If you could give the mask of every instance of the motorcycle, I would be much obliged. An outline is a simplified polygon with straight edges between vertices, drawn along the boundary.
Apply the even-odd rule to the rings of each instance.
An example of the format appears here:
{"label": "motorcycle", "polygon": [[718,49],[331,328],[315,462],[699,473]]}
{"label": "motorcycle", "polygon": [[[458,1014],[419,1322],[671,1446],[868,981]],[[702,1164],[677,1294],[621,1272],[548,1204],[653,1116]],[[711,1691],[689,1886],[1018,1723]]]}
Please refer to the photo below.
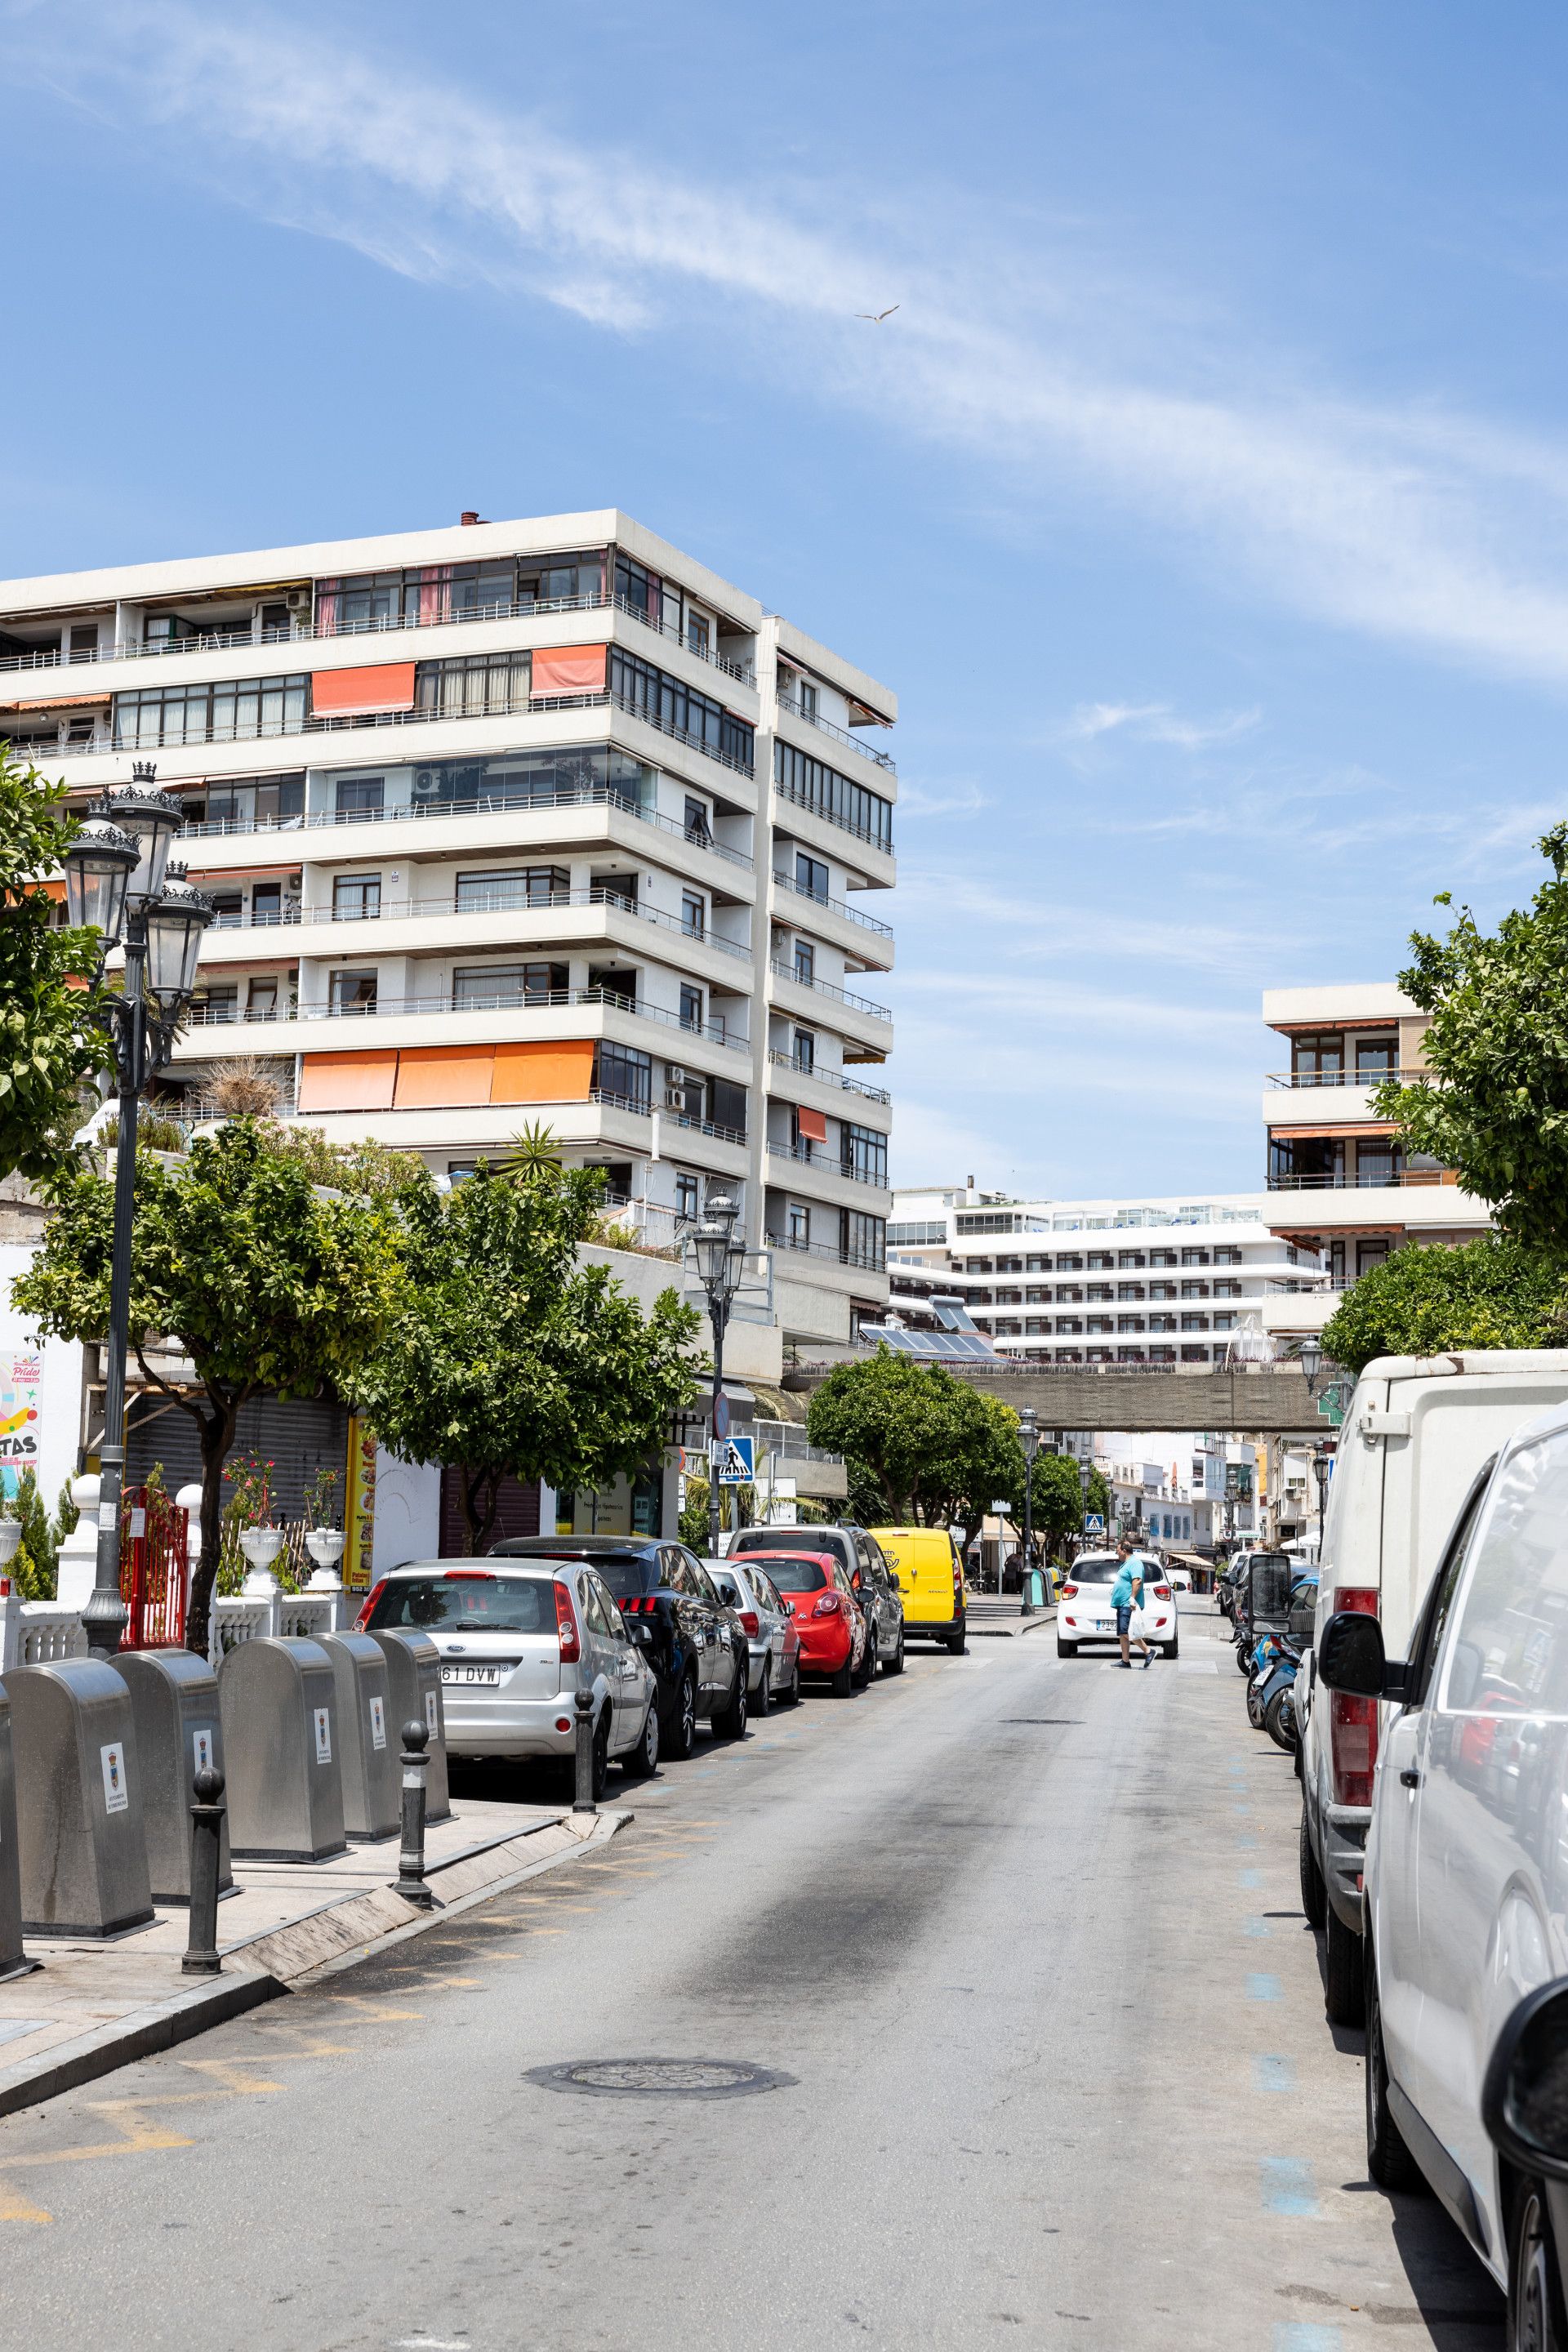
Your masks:
{"label": "motorcycle", "polygon": [[[1294,1689],[1302,1653],[1282,1639],[1272,1643],[1273,1653],[1256,1683],[1258,1724],[1281,1750],[1291,1753],[1298,1744],[1294,1706]],[[1249,1715],[1252,1704],[1252,1687],[1249,1687]]]}

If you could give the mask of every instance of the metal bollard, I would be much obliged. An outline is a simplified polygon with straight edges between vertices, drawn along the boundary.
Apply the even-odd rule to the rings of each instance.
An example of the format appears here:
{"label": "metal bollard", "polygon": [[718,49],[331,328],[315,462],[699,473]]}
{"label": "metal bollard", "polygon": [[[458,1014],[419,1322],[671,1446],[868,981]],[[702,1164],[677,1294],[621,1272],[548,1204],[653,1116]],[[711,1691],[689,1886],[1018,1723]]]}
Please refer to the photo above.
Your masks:
{"label": "metal bollard", "polygon": [[413,1718],[403,1726],[401,1839],[398,1876],[395,1888],[411,1906],[424,1910],[441,1906],[425,1881],[426,1750],[429,1736],[426,1724]]}
{"label": "metal bollard", "polygon": [[596,1814],[594,1781],[593,1692],[579,1689],[575,1696],[575,1793],[573,1810],[575,1813]]}
{"label": "metal bollard", "polygon": [[195,1975],[215,1974],[221,1971],[216,1936],[223,1825],[226,1810],[224,1802],[225,1775],[212,1767],[205,1767],[195,1775],[190,1874],[189,1943],[182,1960],[182,1973]]}

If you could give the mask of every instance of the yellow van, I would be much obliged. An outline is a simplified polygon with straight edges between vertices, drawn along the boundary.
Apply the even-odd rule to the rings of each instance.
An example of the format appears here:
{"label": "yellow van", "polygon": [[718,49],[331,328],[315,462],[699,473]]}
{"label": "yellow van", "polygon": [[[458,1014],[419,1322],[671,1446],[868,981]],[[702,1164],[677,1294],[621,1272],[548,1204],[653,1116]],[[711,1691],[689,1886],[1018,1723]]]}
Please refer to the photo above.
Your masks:
{"label": "yellow van", "polygon": [[909,1639],[930,1639],[945,1644],[956,1655],[965,1650],[966,1624],[963,1561],[947,1528],[931,1528],[910,1526],[877,1528],[869,1530],[899,1580],[905,1615],[905,1633]]}

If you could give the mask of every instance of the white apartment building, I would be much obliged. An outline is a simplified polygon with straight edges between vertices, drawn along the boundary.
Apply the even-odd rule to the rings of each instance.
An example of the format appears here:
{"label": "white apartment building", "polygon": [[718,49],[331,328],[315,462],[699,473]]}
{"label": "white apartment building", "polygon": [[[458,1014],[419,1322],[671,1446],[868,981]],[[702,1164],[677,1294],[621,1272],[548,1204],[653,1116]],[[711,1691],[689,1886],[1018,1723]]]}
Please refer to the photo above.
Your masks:
{"label": "white apartment building", "polygon": [[284,1110],[339,1140],[369,1137],[419,1152],[434,1171],[459,1178],[535,1122],[552,1129],[568,1163],[601,1166],[632,1221],[667,1240],[711,1189],[738,1192],[748,1244],[773,1252],[773,1301],[785,1344],[842,1346],[885,1305],[889,1013],[863,990],[892,963],[892,932],[870,907],[893,883],[894,765],[881,743],[898,703],[879,682],[625,515],[608,510],[500,523],[466,514],[457,527],[0,583],[0,730],[84,804],[146,761],[186,811],[180,853],[220,911],[205,941],[198,998],[163,1087],[196,1110],[221,1065],[237,1057],[276,1074]]}
{"label": "white apartment building", "polygon": [[1027,1202],[952,1185],[897,1191],[888,1232],[891,1304],[904,1322],[918,1327],[926,1319],[922,1302],[944,1294],[961,1298],[1000,1353],[1039,1365],[1131,1364],[1203,1367],[1224,1363],[1234,1334],[1245,1325],[1275,1330],[1281,1303],[1315,1293],[1324,1283],[1317,1254],[1280,1238],[1271,1228],[1268,1193],[1216,1195],[1196,1200],[1128,1199]]}

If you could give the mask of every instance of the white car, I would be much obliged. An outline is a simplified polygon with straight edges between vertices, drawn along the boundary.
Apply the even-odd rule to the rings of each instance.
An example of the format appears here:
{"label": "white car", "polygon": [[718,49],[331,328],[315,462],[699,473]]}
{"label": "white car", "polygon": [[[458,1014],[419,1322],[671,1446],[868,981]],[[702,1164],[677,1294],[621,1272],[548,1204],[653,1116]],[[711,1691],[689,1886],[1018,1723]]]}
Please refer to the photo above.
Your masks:
{"label": "white car", "polygon": [[530,1559],[438,1560],[412,1564],[393,1571],[379,1584],[363,1616],[367,1631],[405,1626],[428,1633],[438,1649],[447,1753],[457,1759],[552,1759],[568,1765],[575,1752],[575,1694],[584,1689],[593,1693],[595,1793],[600,1796],[610,1760],[636,1777],[652,1773],[659,1759],[656,1678],[626,1632],[619,1608],[594,1567],[584,1561]]}
{"label": "white car", "polygon": [[[1110,1596],[1122,1563],[1114,1551],[1079,1553],[1061,1586],[1058,1605],[1058,1656],[1074,1656],[1084,1643],[1118,1643],[1116,1613]],[[1136,1553],[1132,1559],[1142,1573],[1142,1636],[1171,1658],[1178,1655],[1179,1630],[1174,1592],[1160,1564]]]}
{"label": "white car", "polygon": [[1172,1563],[1165,1570],[1164,1580],[1176,1592],[1192,1591],[1191,1573],[1184,1567]]}
{"label": "white car", "polygon": [[[1500,2163],[1484,2117],[1483,2087],[1496,2042],[1521,2000],[1568,1969],[1568,1412],[1561,1404],[1509,1437],[1464,1500],[1400,1656],[1384,1654],[1384,1625],[1356,1608],[1320,1620],[1317,1679],[1331,1691],[1382,1705],[1384,1720],[1365,1857],[1366,2084],[1369,2170],[1387,2189],[1408,2187],[1417,2168],[1510,2299],[1510,2345],[1562,2347],[1555,2289],[1542,2307],[1540,2273],[1564,2244],[1562,2190],[1532,2172]],[[1532,2333],[1513,2325],[1533,2299],[1541,2317]],[[1542,2111],[1562,2114],[1561,2079]]]}

